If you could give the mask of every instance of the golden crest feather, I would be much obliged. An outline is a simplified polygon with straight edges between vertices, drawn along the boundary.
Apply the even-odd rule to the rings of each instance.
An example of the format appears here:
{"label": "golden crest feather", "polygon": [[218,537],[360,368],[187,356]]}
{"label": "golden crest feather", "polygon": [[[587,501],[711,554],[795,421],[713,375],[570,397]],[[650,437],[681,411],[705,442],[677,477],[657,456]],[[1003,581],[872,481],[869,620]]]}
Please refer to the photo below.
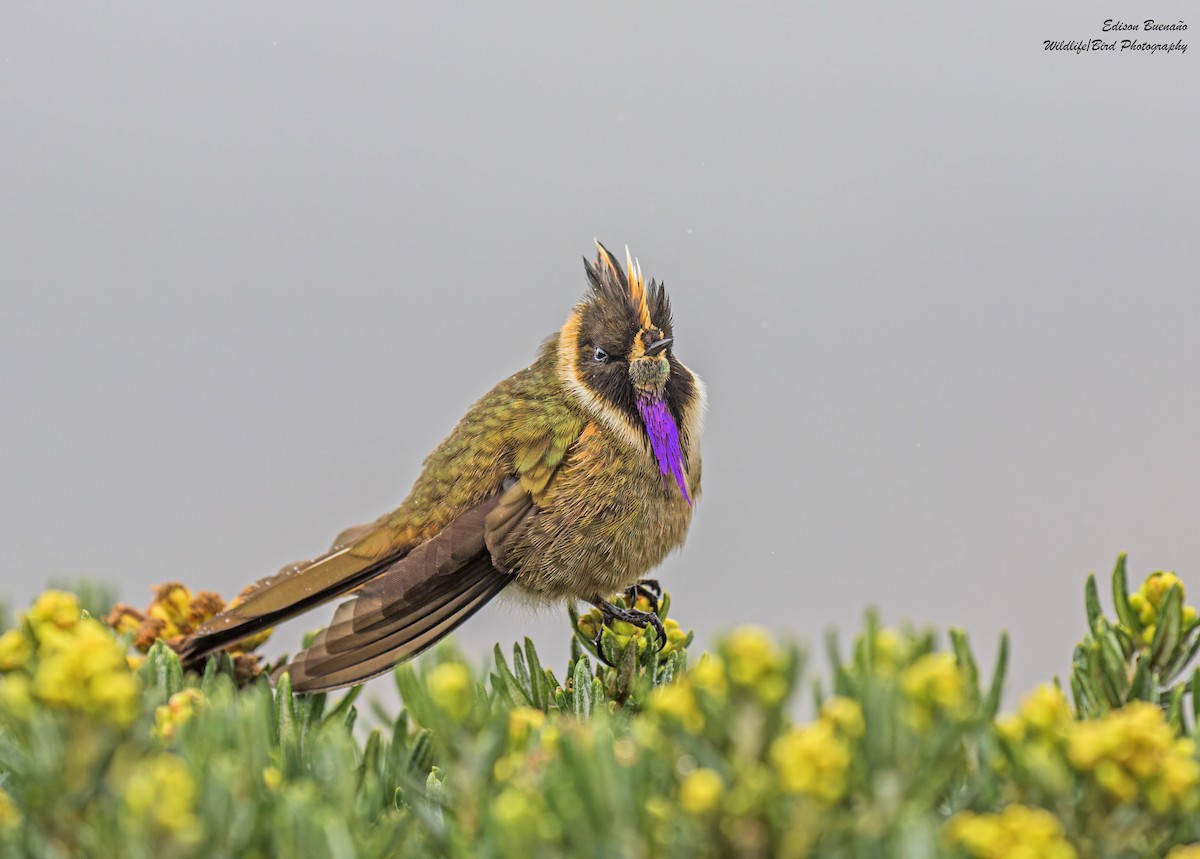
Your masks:
{"label": "golden crest feather", "polygon": [[626,246],[626,264],[624,273],[612,253],[597,240],[595,240],[597,251],[597,267],[608,272],[617,283],[627,284],[632,305],[636,310],[640,327],[645,331],[654,327],[648,303],[648,298],[642,273],[639,262],[631,256],[628,246]]}

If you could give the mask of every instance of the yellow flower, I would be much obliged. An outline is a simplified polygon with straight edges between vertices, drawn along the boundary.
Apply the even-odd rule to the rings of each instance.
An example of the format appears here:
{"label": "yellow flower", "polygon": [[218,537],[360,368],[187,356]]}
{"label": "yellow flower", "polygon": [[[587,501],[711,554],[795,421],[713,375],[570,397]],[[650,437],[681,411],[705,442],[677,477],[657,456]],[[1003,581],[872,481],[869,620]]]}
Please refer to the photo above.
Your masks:
{"label": "yellow flower", "polygon": [[1071,723],[1071,713],[1069,703],[1060,688],[1044,683],[1022,700],[1020,711],[1020,717],[1032,730],[1042,733],[1058,731]]}
{"label": "yellow flower", "polygon": [[1063,739],[1073,721],[1069,703],[1060,689],[1052,684],[1043,684],[1022,699],[1018,712],[995,720],[999,737],[1013,745],[1027,739],[1052,745]]}
{"label": "yellow flower", "polygon": [[1104,793],[1117,802],[1131,802],[1143,794],[1155,812],[1166,813],[1175,810],[1190,812],[1200,806],[1200,765],[1195,758],[1195,745],[1190,739],[1178,739],[1159,706],[1146,702],[1133,702],[1098,719],[1078,723],[1072,726],[1067,741],[1067,758],[1077,771],[1091,776]]}
{"label": "yellow flower", "polygon": [[1165,859],[1200,859],[1200,842],[1185,846],[1177,846],[1171,849],[1166,855]]}
{"label": "yellow flower", "polygon": [[778,774],[780,783],[786,792],[810,795],[826,806],[835,803],[845,795],[852,756],[852,742],[864,734],[865,726],[861,705],[851,699],[834,695],[823,703],[817,721],[809,725],[794,728],[777,739],[771,748],[770,759]]}
{"label": "yellow flower", "polygon": [[678,622],[671,618],[667,618],[663,623],[667,638],[666,643],[662,646],[661,654],[665,655],[682,647],[687,638],[687,634],[683,631]]}
{"label": "yellow flower", "polygon": [[784,658],[767,632],[759,627],[743,626],[734,630],[724,642],[724,648],[727,661],[729,678],[735,685],[747,688],[754,687],[781,669]]}
{"label": "yellow flower", "polygon": [[530,735],[540,730],[546,722],[546,715],[542,710],[529,707],[521,706],[510,711],[508,722],[508,736],[510,744],[514,747],[523,747]]}
{"label": "yellow flower", "polygon": [[582,635],[590,640],[594,640],[599,635],[603,625],[603,615],[599,609],[593,608],[588,612],[580,615],[577,625],[578,629]]}
{"label": "yellow flower", "polygon": [[33,699],[31,689],[31,682],[25,674],[16,672],[0,676],[0,708],[25,719],[33,714]]}
{"label": "yellow flower", "polygon": [[657,687],[650,696],[648,704],[650,710],[679,722],[690,733],[698,733],[704,728],[704,716],[700,710],[693,689],[685,679],[668,685]]}
{"label": "yellow flower", "polygon": [[703,728],[704,720],[700,711],[692,688],[684,680],[654,689],[648,702],[650,710],[684,724],[690,731],[697,732]]}
{"label": "yellow flower", "polygon": [[180,583],[168,583],[157,588],[154,599],[147,611],[148,616],[164,622],[165,626],[158,636],[167,639],[180,635],[190,628],[190,605],[192,598],[190,591]]}
{"label": "yellow flower", "polygon": [[967,705],[967,686],[965,678],[951,653],[931,653],[920,657],[900,673],[900,686],[912,706],[909,716],[912,723],[918,730],[927,729],[938,715],[954,717],[964,715]]}
{"label": "yellow flower", "polygon": [[1156,608],[1160,606],[1168,591],[1173,587],[1179,587],[1182,597],[1186,597],[1182,581],[1173,572],[1167,571],[1158,571],[1150,574],[1139,590],[1149,604]]}
{"label": "yellow flower", "polygon": [[11,671],[25,666],[33,654],[33,644],[22,632],[16,629],[11,629],[0,635],[0,671]]}
{"label": "yellow flower", "polygon": [[[1074,780],[1074,776],[1064,759],[1066,738],[1075,723],[1067,700],[1060,689],[1053,685],[1043,684],[1023,698],[1017,713],[997,719],[995,725],[997,734],[1012,761],[1032,782],[1053,793],[1063,792]],[[1001,755],[995,766],[1006,769],[1011,761]]]}
{"label": "yellow flower", "polygon": [[35,630],[39,630],[44,626],[50,626],[64,631],[71,628],[82,618],[82,609],[75,595],[63,591],[47,590],[40,595],[31,609],[25,614],[25,618]]}
{"label": "yellow flower", "polygon": [[461,663],[445,662],[438,665],[427,675],[426,682],[431,698],[437,706],[455,720],[462,720],[470,713],[473,703],[472,679],[469,670]]}
{"label": "yellow flower", "polygon": [[706,768],[698,768],[687,774],[683,779],[680,786],[680,805],[688,813],[697,816],[705,815],[716,807],[724,791],[724,782],[716,771]]}
{"label": "yellow flower", "polygon": [[882,676],[890,676],[895,674],[908,658],[910,646],[907,637],[895,630],[888,628],[878,629],[871,642],[875,673]]}
{"label": "yellow flower", "polygon": [[[1172,587],[1179,587],[1181,602],[1186,596],[1182,582],[1172,571],[1158,571],[1150,574],[1137,592],[1130,595],[1128,602],[1142,625],[1141,641],[1147,646],[1151,644],[1157,627],[1159,611],[1166,596]],[[1197,623],[1197,613],[1194,607],[1182,604],[1181,617],[1185,631],[1191,628]]]}
{"label": "yellow flower", "polygon": [[847,775],[852,757],[848,743],[838,736],[834,722],[822,719],[810,725],[794,728],[778,738],[771,747],[770,759],[778,774],[780,783],[785,792],[811,796],[824,805],[832,805],[844,796],[847,786]]}
{"label": "yellow flower", "polygon": [[21,818],[21,813],[11,796],[2,788],[0,788],[0,833],[14,830],[19,826]]}
{"label": "yellow flower", "polygon": [[267,766],[262,772],[262,781],[267,790],[273,792],[278,790],[283,780],[282,772],[274,766]]}
{"label": "yellow flower", "polygon": [[946,824],[945,831],[947,838],[975,859],[1073,859],[1078,855],[1066,837],[1060,821],[1047,811],[1020,805],[1009,805],[997,814],[979,814],[964,812],[954,815]]}
{"label": "yellow flower", "polygon": [[153,732],[154,736],[166,741],[174,739],[178,734],[179,728],[191,718],[204,704],[204,697],[198,689],[185,689],[171,696],[167,704],[158,706],[155,711],[156,723]]}
{"label": "yellow flower", "polygon": [[43,626],[40,634],[39,657],[33,679],[32,690],[36,697],[50,706],[75,710],[120,726],[128,725],[137,714],[139,686],[135,677],[130,671],[124,648],[109,629],[94,619],[80,619],[68,632],[54,626]]}
{"label": "yellow flower", "polygon": [[499,826],[517,841],[522,840],[515,836],[521,831],[537,827],[540,809],[537,795],[509,785],[491,803],[491,812]]}
{"label": "yellow flower", "polygon": [[701,656],[699,661],[688,673],[688,679],[696,689],[717,698],[723,698],[727,692],[727,681],[724,663],[719,657],[707,652]]}
{"label": "yellow flower", "polygon": [[830,721],[838,730],[844,736],[855,739],[863,735],[865,728],[863,713],[860,705],[855,700],[839,696],[835,696],[826,700],[823,704],[820,712],[821,718]]}
{"label": "yellow flower", "polygon": [[161,753],[138,761],[129,775],[121,795],[123,809],[135,825],[146,822],[160,832],[186,840],[197,834],[199,822],[195,814],[196,785],[186,763],[175,754]]}

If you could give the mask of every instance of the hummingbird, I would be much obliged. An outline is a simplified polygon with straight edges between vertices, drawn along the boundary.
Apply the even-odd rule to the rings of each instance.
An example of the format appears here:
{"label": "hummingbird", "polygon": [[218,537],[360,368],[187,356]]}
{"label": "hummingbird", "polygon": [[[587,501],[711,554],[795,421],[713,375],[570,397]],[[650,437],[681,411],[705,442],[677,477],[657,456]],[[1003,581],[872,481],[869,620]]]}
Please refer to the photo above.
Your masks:
{"label": "hummingbird", "polygon": [[[701,489],[700,445],[706,400],[704,383],[676,357],[671,305],[662,283],[646,282],[627,249],[625,267],[597,240],[595,261],[583,258],[588,289],[560,330],[543,341],[534,363],[497,384],[467,411],[447,438],[427,458],[411,490],[398,508],[369,524],[342,531],[328,552],[262,579],[178,646],[185,665],[195,666],[209,654],[345,594],[330,623],[288,666],[294,691],[315,692],[359,684],[424,651],[511,585],[540,602],[586,601],[600,608],[605,617],[658,628],[660,645],[665,639],[652,596],[642,585],[644,575],[684,542]],[[607,598],[624,590],[650,595],[652,612],[616,606]]]}

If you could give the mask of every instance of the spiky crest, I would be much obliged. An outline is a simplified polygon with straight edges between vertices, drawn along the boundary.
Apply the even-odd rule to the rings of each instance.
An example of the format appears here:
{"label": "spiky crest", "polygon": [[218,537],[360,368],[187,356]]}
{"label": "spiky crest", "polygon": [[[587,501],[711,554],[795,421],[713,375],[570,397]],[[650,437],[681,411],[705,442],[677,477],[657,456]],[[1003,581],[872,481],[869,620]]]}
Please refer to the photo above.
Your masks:
{"label": "spiky crest", "polygon": [[584,260],[590,286],[596,298],[613,306],[620,306],[626,309],[639,329],[648,330],[654,326],[649,299],[655,297],[661,288],[652,282],[651,289],[655,296],[649,296],[639,264],[630,254],[626,246],[626,265],[624,270],[612,253],[596,239],[597,257],[595,262]]}

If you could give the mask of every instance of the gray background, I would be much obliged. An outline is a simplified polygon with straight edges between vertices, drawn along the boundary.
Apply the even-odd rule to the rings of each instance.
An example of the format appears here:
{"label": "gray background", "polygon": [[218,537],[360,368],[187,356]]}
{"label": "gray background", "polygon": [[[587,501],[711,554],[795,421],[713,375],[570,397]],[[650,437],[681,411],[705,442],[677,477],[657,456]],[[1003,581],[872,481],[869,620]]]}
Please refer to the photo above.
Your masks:
{"label": "gray background", "polygon": [[[636,251],[647,274],[666,279],[677,310],[678,353],[710,386],[704,494],[687,547],[661,569],[682,619],[706,644],[717,631],[749,620],[816,643],[827,626],[853,633],[866,605],[882,606],[885,620],[967,626],[987,659],[1002,627],[1015,633],[1013,693],[1064,669],[1081,630],[1083,577],[1130,549],[1134,574],[1175,567],[1200,594],[1197,284],[1197,56],[1046,54],[1041,40],[1098,37],[1103,17],[1200,21],[1190,3],[919,5],[516,4],[5,5],[0,13],[0,567],[5,595],[23,604],[51,577],[97,577],[118,583],[123,599],[145,604],[150,583],[173,579],[225,592],[323,548],[340,528],[373,518],[402,499],[423,458],[478,395],[526,363],[579,297],[592,237]],[[481,661],[493,641],[533,634],[560,668],[567,645],[563,618],[498,605],[469,624],[458,640]],[[329,614],[292,625],[280,648]]]}

